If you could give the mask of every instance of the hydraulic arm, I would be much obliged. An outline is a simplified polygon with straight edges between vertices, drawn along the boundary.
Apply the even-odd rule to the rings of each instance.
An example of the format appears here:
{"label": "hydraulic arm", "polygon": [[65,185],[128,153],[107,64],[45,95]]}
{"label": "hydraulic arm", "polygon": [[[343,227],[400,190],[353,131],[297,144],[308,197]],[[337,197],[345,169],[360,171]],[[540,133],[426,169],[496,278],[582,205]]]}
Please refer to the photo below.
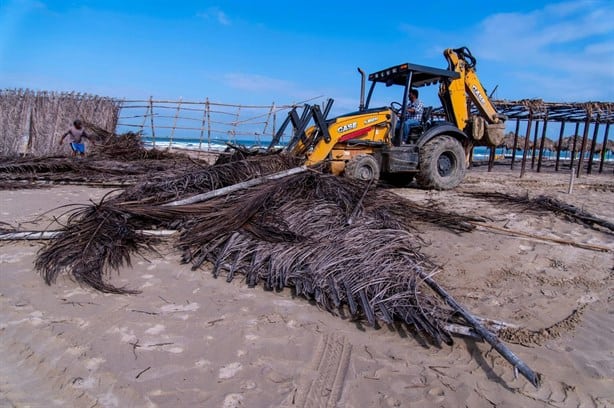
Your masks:
{"label": "hydraulic arm", "polygon": [[[441,83],[439,94],[449,120],[457,125],[457,127],[472,135],[475,140],[480,140],[486,134],[488,144],[497,144],[503,137],[505,116],[499,114],[486,93],[475,71],[476,60],[466,47],[454,49],[445,49],[444,55],[449,65],[448,70],[459,72],[460,78]],[[470,106],[467,95],[481,114],[471,117]]]}

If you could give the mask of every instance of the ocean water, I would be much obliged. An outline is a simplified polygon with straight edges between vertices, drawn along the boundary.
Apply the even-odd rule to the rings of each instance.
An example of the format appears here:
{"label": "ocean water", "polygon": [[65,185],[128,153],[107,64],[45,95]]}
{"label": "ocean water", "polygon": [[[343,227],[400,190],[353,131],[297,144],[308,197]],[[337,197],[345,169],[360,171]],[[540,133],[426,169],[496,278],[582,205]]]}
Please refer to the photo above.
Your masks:
{"label": "ocean water", "polygon": [[[209,140],[194,138],[176,138],[172,139],[165,137],[158,137],[154,139],[147,137],[142,137],[146,148],[156,148],[160,149],[173,148],[193,150],[212,151],[222,151],[226,149],[228,142],[250,148],[253,147],[261,147],[265,148],[269,146],[271,138],[264,137],[258,140],[254,139],[236,139],[231,141],[219,139],[209,139]],[[478,146],[474,148],[473,160],[487,160],[490,153],[490,148],[482,146]],[[501,148],[496,148],[495,153],[496,159],[507,158],[511,158],[513,153],[511,149]],[[543,157],[546,160],[556,160],[556,151],[544,150]],[[563,151],[560,156],[561,160],[571,159],[571,152],[567,151]],[[610,151],[606,151],[605,161],[614,161],[614,153]],[[522,158],[523,154],[523,150],[517,150],[515,156],[517,160]],[[601,158],[601,153],[594,155],[593,160],[599,161]],[[589,152],[585,152],[585,159],[589,158]],[[281,142],[277,147],[283,147],[285,143]],[[528,151],[528,157],[531,157],[532,151]],[[576,151],[576,159],[580,156]],[[539,152],[537,152],[536,157],[538,156]]]}
{"label": "ocean water", "polygon": [[154,139],[150,137],[141,137],[144,143],[146,148],[155,148],[160,149],[173,148],[193,150],[212,151],[223,151],[228,145],[230,143],[247,147],[268,147],[270,143],[271,139],[267,139],[263,138],[259,140],[249,139],[236,139],[231,141],[219,139],[208,139],[210,140],[194,138],[176,138],[172,139],[163,137],[158,137]]}

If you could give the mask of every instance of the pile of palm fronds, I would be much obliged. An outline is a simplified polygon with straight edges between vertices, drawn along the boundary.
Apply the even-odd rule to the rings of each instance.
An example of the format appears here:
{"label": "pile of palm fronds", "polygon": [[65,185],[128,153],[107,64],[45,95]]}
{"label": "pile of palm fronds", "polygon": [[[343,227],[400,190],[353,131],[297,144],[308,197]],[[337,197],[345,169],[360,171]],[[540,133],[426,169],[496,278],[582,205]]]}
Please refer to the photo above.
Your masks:
{"label": "pile of palm fronds", "polygon": [[521,195],[515,195],[496,192],[467,192],[464,194],[479,198],[500,205],[505,205],[526,211],[530,211],[536,213],[543,213],[550,212],[560,216],[569,221],[581,224],[594,229],[604,229],[614,233],[614,223],[598,217],[572,205],[547,196],[542,195],[531,198],[527,194]]}
{"label": "pile of palm fronds", "polygon": [[125,161],[152,160],[181,159],[189,159],[186,155],[179,153],[156,149],[146,149],[140,132],[129,132],[118,135],[107,131],[92,124],[87,124],[88,130],[92,130],[98,143],[92,147],[91,157],[98,159],[109,159]]}
{"label": "pile of palm fronds", "polygon": [[152,177],[173,177],[177,174],[190,173],[206,167],[206,163],[197,161],[184,154],[167,152],[154,149],[146,149],[143,145],[140,133],[128,133],[120,135],[116,135],[97,128],[93,125],[88,125],[94,128],[97,142],[90,155],[86,158],[52,157],[5,157],[0,159],[0,185],[10,186],[11,182],[20,182],[24,181],[37,182],[110,183],[132,184],[137,182],[141,179],[148,179]]}
{"label": "pile of palm fronds", "polygon": [[180,233],[174,244],[183,252],[182,260],[196,268],[210,265],[215,276],[224,275],[228,281],[240,274],[250,287],[260,283],[268,289],[294,288],[295,293],[314,300],[329,311],[347,311],[356,318],[365,318],[369,323],[401,321],[414,326],[436,343],[452,341],[444,326],[451,311],[419,278],[436,270],[436,266],[418,250],[422,240],[414,229],[421,223],[431,223],[457,231],[471,230],[470,218],[422,207],[384,190],[372,188],[367,184],[311,171],[295,175],[203,202],[186,205],[167,205],[171,201],[293,166],[293,160],[276,154],[263,159],[251,159],[213,166],[172,179],[149,180],[134,186],[120,195],[104,199],[98,204],[80,208],[73,213],[62,233],[38,254],[36,265],[48,284],[54,282],[59,274],[66,271],[77,281],[105,292],[132,293],[130,289],[118,288],[107,282],[110,272],[130,263],[130,255],[155,247],[155,239],[141,231],[156,229],[175,229]]}

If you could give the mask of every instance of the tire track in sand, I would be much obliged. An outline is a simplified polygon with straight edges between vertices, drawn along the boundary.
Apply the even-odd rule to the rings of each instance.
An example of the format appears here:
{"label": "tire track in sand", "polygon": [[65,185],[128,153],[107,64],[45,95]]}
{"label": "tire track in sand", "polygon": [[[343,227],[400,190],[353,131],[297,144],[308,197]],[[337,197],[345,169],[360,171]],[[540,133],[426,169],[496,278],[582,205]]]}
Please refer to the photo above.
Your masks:
{"label": "tire track in sand", "polygon": [[302,374],[296,387],[293,400],[287,406],[309,408],[324,407],[335,407],[340,398],[343,390],[346,374],[348,370],[352,346],[345,336],[329,333],[321,337],[309,367],[306,372]]}

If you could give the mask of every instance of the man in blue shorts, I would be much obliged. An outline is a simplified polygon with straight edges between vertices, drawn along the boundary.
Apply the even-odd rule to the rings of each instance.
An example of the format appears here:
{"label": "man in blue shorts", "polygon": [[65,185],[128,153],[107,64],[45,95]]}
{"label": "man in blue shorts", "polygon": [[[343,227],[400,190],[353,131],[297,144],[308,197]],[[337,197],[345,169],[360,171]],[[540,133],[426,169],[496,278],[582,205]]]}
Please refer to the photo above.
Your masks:
{"label": "man in blue shorts", "polygon": [[81,157],[85,155],[85,146],[83,142],[84,138],[92,142],[93,143],[92,139],[86,133],[81,121],[77,119],[73,123],[73,124],[66,133],[63,134],[59,144],[62,145],[66,136],[70,136],[69,140],[70,146],[72,150],[72,156],[75,157],[78,153]]}

